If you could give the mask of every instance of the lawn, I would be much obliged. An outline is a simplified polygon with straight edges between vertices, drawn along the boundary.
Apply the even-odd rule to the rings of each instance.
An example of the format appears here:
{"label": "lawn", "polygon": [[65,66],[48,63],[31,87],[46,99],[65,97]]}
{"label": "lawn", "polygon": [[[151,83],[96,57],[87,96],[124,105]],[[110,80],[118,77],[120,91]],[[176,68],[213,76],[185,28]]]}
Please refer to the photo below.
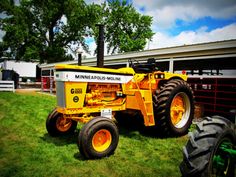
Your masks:
{"label": "lawn", "polygon": [[181,176],[178,167],[182,159],[182,146],[187,142],[187,137],[173,138],[164,139],[145,136],[141,134],[136,130],[128,130],[124,127],[120,127],[120,138],[119,143],[114,155],[109,157],[97,160],[84,160],[78,150],[76,143],[80,125],[78,125],[76,133],[72,136],[68,137],[54,138],[49,136],[46,130],[45,125],[46,118],[48,114],[56,105],[56,98],[51,96],[43,95],[38,93],[30,94],[25,94],[0,92],[0,177],[11,176],[17,176],[22,177],[27,176],[80,176],[85,177],[108,176],[133,177],[137,176],[158,177],[176,177]]}

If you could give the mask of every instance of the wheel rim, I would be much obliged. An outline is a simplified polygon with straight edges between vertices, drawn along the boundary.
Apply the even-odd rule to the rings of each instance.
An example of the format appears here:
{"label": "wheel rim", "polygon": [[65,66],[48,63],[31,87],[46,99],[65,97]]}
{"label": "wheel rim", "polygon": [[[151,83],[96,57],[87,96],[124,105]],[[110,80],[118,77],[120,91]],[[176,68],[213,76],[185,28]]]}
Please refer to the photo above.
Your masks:
{"label": "wheel rim", "polygon": [[69,130],[72,125],[72,120],[71,119],[67,119],[61,116],[57,119],[56,124],[56,126],[59,131],[61,132],[65,132]]}
{"label": "wheel rim", "polygon": [[180,92],[174,97],[171,103],[170,112],[171,121],[173,125],[177,128],[181,128],[185,126],[188,121],[190,117],[190,113],[191,107],[189,97],[184,92]]}
{"label": "wheel rim", "polygon": [[92,139],[92,145],[94,149],[98,152],[102,152],[106,150],[110,146],[112,141],[112,137],[110,131],[109,131],[105,129],[100,129],[102,130],[97,131],[94,135]]}
{"label": "wheel rim", "polygon": [[225,140],[221,142],[217,148],[213,157],[212,172],[212,176],[227,176],[229,172],[230,163],[232,163],[231,160],[230,156],[228,152],[229,151],[233,149],[233,144],[228,139],[226,140],[225,138]]}

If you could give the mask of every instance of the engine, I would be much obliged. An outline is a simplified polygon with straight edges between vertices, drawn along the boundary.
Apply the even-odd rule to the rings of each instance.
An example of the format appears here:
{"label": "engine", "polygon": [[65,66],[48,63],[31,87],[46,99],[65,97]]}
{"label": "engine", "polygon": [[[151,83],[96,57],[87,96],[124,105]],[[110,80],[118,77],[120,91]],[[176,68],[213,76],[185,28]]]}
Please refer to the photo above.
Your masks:
{"label": "engine", "polygon": [[102,83],[88,83],[87,92],[85,98],[85,103],[87,106],[104,105],[109,105],[120,103],[123,101],[122,94],[123,96],[122,91],[121,84],[114,84],[108,83],[110,84]]}

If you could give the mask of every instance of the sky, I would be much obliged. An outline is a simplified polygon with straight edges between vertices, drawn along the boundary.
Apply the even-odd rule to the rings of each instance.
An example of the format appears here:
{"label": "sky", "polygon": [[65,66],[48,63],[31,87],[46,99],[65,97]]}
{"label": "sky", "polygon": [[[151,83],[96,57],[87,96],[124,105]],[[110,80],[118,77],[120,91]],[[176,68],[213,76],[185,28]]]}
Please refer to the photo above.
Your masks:
{"label": "sky", "polygon": [[[152,41],[148,42],[145,49],[151,49],[168,47],[201,43],[234,39],[236,39],[236,0],[128,0],[128,3],[132,3],[136,10],[142,14],[152,16],[153,20],[152,29],[155,34],[152,39]],[[95,3],[99,4],[105,0],[86,0],[86,3]],[[91,49],[92,48],[96,47],[92,39],[88,39],[88,43]]]}
{"label": "sky", "polygon": [[[155,34],[152,39],[152,40],[147,43],[145,49],[151,49],[184,45],[217,41],[236,39],[236,0],[127,0],[128,3],[132,3],[136,10],[142,14],[152,16],[153,20],[152,29]],[[95,42],[91,37],[86,40],[92,52],[96,47]],[[105,0],[85,0],[86,3],[92,3],[101,4]],[[89,57],[92,55],[85,54],[83,51],[83,55]],[[0,33],[0,40],[3,34]]]}

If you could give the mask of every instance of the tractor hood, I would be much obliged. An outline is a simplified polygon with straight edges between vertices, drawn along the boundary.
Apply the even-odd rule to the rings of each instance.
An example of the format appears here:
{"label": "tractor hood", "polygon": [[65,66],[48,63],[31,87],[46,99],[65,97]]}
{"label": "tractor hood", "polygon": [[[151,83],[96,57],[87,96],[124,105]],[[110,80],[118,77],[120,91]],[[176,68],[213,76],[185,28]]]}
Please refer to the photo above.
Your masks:
{"label": "tractor hood", "polygon": [[90,82],[111,83],[126,83],[130,81],[135,73],[133,69],[131,68],[110,69],[106,68],[101,68],[85,66],[62,65],[61,65],[56,65],[55,68],[55,74],[54,72],[55,81],[62,81],[83,82]]}

